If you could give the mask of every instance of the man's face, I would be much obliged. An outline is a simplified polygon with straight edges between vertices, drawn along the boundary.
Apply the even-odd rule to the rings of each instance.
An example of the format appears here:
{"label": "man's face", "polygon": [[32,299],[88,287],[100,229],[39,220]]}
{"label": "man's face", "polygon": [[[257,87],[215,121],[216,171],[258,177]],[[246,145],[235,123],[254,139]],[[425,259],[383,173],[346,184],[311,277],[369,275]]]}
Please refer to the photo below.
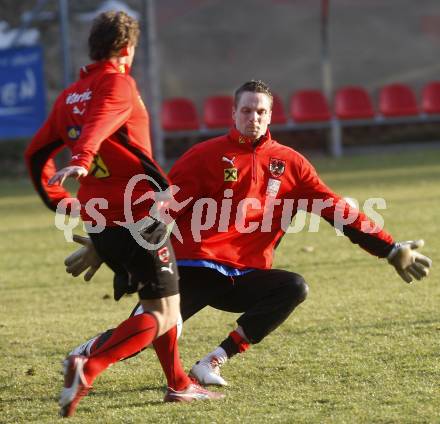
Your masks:
{"label": "man's face", "polygon": [[258,139],[266,133],[268,125],[270,124],[271,118],[271,100],[265,93],[243,92],[240,97],[236,108],[233,109],[233,118],[237,129],[240,133],[254,141]]}

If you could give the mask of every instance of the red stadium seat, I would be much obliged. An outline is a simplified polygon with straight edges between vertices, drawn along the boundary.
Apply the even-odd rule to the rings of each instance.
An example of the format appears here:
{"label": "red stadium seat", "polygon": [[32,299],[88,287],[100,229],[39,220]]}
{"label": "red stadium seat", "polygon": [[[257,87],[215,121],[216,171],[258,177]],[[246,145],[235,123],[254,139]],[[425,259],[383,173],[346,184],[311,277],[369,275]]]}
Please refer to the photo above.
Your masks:
{"label": "red stadium seat", "polygon": [[424,88],[422,92],[422,109],[424,113],[431,114],[440,114],[440,81],[435,81],[427,84]]}
{"label": "red stadium seat", "polygon": [[211,96],[206,99],[204,104],[203,115],[203,120],[207,128],[220,128],[231,127],[233,124],[232,114],[233,102],[233,98],[230,96]]}
{"label": "red stadium seat", "polygon": [[373,107],[371,99],[368,93],[364,88],[357,86],[348,86],[340,89],[336,92],[334,103],[335,114],[339,118],[344,120],[373,118],[375,113]]}
{"label": "red stadium seat", "polygon": [[290,113],[293,120],[298,123],[311,122],[322,122],[329,121],[331,117],[330,110],[326,99],[320,90],[301,90],[294,93],[291,98],[290,105]]}
{"label": "red stadium seat", "polygon": [[382,115],[386,117],[415,116],[419,114],[416,97],[412,89],[408,85],[396,83],[384,86],[380,91],[379,96],[379,110]]}
{"label": "red stadium seat", "polygon": [[164,101],[162,105],[161,117],[162,121],[162,128],[167,131],[196,130],[200,127],[196,109],[194,104],[191,100],[184,98],[172,98]]}
{"label": "red stadium seat", "polygon": [[281,99],[278,95],[274,94],[273,97],[273,101],[272,114],[271,123],[274,124],[285,124],[287,123],[287,119],[283,103]]}

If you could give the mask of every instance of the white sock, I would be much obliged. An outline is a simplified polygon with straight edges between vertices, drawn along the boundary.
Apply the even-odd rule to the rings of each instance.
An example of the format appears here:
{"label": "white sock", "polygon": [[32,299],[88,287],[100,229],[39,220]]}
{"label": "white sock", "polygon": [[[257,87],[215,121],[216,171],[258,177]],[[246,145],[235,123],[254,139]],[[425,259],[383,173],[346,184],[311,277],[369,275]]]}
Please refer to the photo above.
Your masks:
{"label": "white sock", "polygon": [[213,357],[215,357],[220,365],[222,365],[228,360],[228,356],[223,348],[219,346],[213,351],[200,360],[200,362],[203,362],[210,363]]}
{"label": "white sock", "polygon": [[87,356],[91,355],[90,354],[90,350],[96,340],[101,334],[98,334],[98,335],[90,339],[73,349],[69,354],[70,355],[75,354],[79,354]]}

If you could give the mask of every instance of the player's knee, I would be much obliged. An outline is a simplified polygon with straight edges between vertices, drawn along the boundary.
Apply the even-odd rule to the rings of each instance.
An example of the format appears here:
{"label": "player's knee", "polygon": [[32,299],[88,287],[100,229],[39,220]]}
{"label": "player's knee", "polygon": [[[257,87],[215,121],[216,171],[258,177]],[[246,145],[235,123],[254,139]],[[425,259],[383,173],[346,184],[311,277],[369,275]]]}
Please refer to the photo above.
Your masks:
{"label": "player's knee", "polygon": [[179,293],[175,295],[169,296],[163,298],[146,300],[143,299],[139,302],[143,305],[143,310],[152,314],[155,316],[158,324],[158,336],[163,334],[176,325],[180,316],[180,311],[179,306],[180,302],[180,298]]}
{"label": "player's knee", "polygon": [[302,302],[307,298],[309,291],[309,287],[303,278],[304,277],[299,276],[298,287],[299,296],[298,296],[301,302]]}
{"label": "player's knee", "polygon": [[288,282],[286,290],[288,291],[289,298],[297,304],[302,303],[306,298],[308,294],[309,289],[307,284],[301,275],[292,273],[292,275]]}

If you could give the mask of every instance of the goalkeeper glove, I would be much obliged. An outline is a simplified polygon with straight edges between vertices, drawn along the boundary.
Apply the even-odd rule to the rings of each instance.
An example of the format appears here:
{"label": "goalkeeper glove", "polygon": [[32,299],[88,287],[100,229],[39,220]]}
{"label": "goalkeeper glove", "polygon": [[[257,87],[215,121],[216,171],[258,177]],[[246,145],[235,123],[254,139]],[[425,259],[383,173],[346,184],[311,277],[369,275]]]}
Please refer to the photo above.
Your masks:
{"label": "goalkeeper glove", "polygon": [[416,241],[408,241],[395,243],[393,248],[387,258],[389,263],[393,265],[399,275],[405,282],[410,283],[413,281],[413,277],[419,280],[429,275],[429,269],[432,265],[432,259],[417,252],[414,250],[424,246],[424,240],[418,240]]}
{"label": "goalkeeper glove", "polygon": [[76,277],[85,271],[87,271],[84,276],[84,281],[90,281],[103,262],[97,253],[90,238],[77,235],[73,235],[73,240],[83,246],[67,257],[64,262],[66,268],[66,272]]}

